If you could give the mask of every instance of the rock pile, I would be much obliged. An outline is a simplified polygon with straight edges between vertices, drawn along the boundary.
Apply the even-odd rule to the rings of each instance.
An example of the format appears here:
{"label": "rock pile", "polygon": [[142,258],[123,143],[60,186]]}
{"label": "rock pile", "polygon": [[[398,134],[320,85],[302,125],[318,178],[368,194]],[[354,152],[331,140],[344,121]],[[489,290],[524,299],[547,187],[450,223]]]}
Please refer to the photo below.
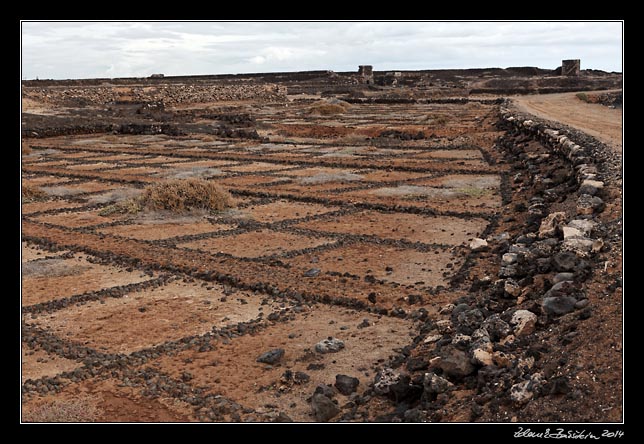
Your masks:
{"label": "rock pile", "polygon": [[[526,119],[519,119],[506,109],[501,110],[502,121],[509,127],[508,135],[500,140],[499,146],[517,165],[514,181],[516,194],[528,203],[515,204],[527,223],[517,225],[517,232],[473,240],[470,246],[471,255],[498,259],[497,275],[475,280],[469,294],[442,308],[436,318],[427,320],[422,333],[414,342],[415,354],[403,359],[407,368],[384,368],[377,373],[371,387],[376,395],[385,396],[398,403],[397,420],[441,420],[441,409],[450,401],[451,391],[476,388],[470,419],[474,420],[483,414],[484,406],[491,412],[500,404],[520,407],[539,397],[562,393],[557,387],[564,385],[568,388],[568,376],[546,371],[537,362],[542,352],[539,339],[551,325],[574,324],[592,316],[593,307],[586,295],[585,282],[597,265],[596,257],[604,247],[604,230],[598,216],[604,209],[604,174],[592,152],[578,144],[564,133]],[[559,211],[549,211],[555,202]],[[402,410],[402,398],[408,406]]]}

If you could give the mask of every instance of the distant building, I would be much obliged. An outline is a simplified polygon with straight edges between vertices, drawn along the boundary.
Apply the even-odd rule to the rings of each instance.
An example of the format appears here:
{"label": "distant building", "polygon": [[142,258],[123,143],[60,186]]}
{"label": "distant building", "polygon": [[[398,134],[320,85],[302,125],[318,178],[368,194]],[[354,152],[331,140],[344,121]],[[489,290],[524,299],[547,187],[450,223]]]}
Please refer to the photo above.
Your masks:
{"label": "distant building", "polygon": [[373,67],[372,65],[360,65],[359,67],[358,74],[360,78],[360,82],[362,83],[369,84],[373,84],[374,82]]}
{"label": "distant building", "polygon": [[150,78],[164,78],[164,74],[160,73],[154,73],[156,74],[152,74],[151,73]]}
{"label": "distant building", "polygon": [[571,59],[569,60],[562,60],[562,64],[561,75],[564,76],[580,76],[580,59]]}

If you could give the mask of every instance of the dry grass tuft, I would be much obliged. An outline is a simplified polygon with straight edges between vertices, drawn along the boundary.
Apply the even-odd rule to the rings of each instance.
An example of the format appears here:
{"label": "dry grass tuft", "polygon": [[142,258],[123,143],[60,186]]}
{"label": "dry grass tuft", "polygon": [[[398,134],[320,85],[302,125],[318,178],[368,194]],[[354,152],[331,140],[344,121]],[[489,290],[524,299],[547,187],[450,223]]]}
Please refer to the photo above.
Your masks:
{"label": "dry grass tuft", "polygon": [[48,195],[38,187],[33,185],[23,184],[22,187],[22,202],[25,203],[43,199]]}
{"label": "dry grass tuft", "polygon": [[101,210],[98,214],[101,216],[109,216],[115,214],[136,214],[141,211],[143,208],[140,201],[140,198],[131,198],[123,201],[112,204],[108,206]]}
{"label": "dry grass tuft", "polygon": [[153,185],[146,188],[141,198],[145,208],[156,210],[167,210],[180,213],[188,211],[192,209],[201,209],[213,211],[222,211],[228,208],[232,207],[233,200],[231,195],[225,190],[213,182],[205,180],[195,179],[189,179],[185,180],[174,180]]}
{"label": "dry grass tuft", "polygon": [[183,180],[179,179],[160,183],[146,187],[143,193],[140,197],[129,199],[109,206],[102,210],[99,214],[103,216],[114,214],[135,214],[145,209],[150,210],[165,210],[177,213],[184,213],[194,210],[204,210],[216,212],[233,207],[233,198],[227,191],[211,181],[200,179],[189,179]]}
{"label": "dry grass tuft", "polygon": [[40,405],[24,411],[22,416],[23,422],[50,423],[65,423],[88,422],[94,422],[98,421],[102,413],[101,409],[97,405],[96,399],[86,396],[81,396],[68,400],[54,400]]}
{"label": "dry grass tuft", "polygon": [[346,112],[351,106],[349,103],[338,100],[331,102],[320,102],[313,105],[309,110],[309,114],[322,115],[333,115],[342,114]]}

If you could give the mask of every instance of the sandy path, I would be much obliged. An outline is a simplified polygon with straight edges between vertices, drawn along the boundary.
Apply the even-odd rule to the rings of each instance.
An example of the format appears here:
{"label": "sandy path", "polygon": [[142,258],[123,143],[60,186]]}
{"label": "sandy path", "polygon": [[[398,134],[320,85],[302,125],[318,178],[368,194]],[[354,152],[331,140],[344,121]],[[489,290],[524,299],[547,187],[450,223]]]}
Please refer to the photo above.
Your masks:
{"label": "sandy path", "polygon": [[602,105],[585,103],[578,99],[574,93],[569,93],[517,96],[512,98],[518,109],[545,119],[558,121],[587,133],[592,136],[609,145],[614,149],[621,152],[622,148],[622,109],[611,109]]}

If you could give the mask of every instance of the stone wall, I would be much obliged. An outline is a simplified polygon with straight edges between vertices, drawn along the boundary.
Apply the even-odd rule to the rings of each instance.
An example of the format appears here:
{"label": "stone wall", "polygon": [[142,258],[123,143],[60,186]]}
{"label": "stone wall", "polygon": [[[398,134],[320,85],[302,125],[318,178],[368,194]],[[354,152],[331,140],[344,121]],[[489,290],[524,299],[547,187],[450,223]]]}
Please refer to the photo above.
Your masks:
{"label": "stone wall", "polygon": [[124,100],[138,102],[158,102],[170,106],[182,103],[190,103],[241,100],[286,101],[287,87],[274,84],[201,85],[181,85],[167,84],[153,87],[132,86],[125,91],[111,87],[78,87],[56,88],[39,88],[27,87],[23,88],[24,97],[39,101],[75,105],[101,105]]}
{"label": "stone wall", "polygon": [[537,139],[545,146],[549,147],[552,151],[565,157],[574,167],[577,186],[577,215],[567,222],[559,216],[548,215],[545,220],[552,224],[560,224],[564,235],[562,250],[571,251],[583,258],[601,250],[603,243],[601,237],[593,238],[590,234],[599,222],[593,221],[593,217],[604,210],[605,205],[600,196],[604,187],[604,183],[601,179],[599,168],[596,162],[596,158],[587,147],[578,144],[562,131],[551,128],[541,123],[515,116],[508,108],[502,108],[501,113],[503,120],[511,125],[517,130]]}

